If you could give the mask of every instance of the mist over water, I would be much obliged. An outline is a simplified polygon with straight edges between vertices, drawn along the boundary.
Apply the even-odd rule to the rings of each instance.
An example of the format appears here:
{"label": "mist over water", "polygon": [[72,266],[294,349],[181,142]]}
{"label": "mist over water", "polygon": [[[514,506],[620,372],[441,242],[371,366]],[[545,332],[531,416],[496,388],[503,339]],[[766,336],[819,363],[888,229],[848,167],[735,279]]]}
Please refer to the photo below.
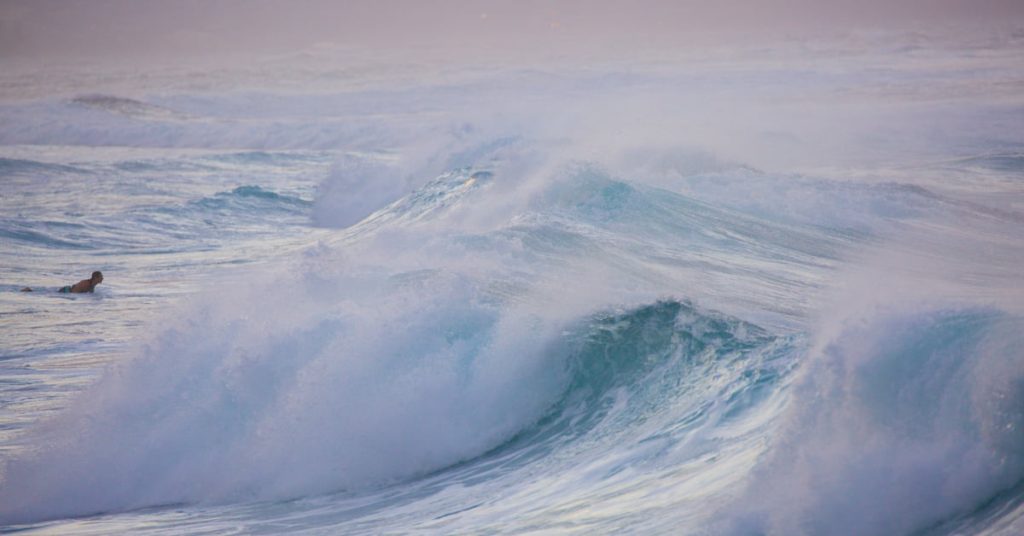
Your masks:
{"label": "mist over water", "polygon": [[[841,37],[661,48],[642,61],[605,58],[446,63],[442,58],[404,66],[388,52],[326,44],[214,65],[156,62],[138,72],[115,65],[26,68],[20,58],[0,76],[0,272],[0,525],[27,531],[72,533],[289,532],[595,532],[751,534],[1015,534],[1022,528],[1024,357],[1022,346],[1024,233],[1024,69],[1021,33],[969,33],[963,28],[927,33],[844,33]],[[50,291],[97,268],[107,277],[94,295],[60,295]]]}

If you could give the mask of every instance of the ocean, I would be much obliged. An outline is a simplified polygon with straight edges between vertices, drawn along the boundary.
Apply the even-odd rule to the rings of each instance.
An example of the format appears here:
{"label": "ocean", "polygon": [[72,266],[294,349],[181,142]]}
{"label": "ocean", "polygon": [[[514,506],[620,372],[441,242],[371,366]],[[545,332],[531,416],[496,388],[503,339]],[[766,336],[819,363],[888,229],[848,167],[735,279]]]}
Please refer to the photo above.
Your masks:
{"label": "ocean", "polygon": [[[0,527],[19,534],[859,534],[1020,534],[1024,532],[1024,38],[1019,33],[981,42],[880,38],[820,45],[800,43],[580,66],[564,62],[444,70],[438,67],[326,69],[348,50],[269,59],[257,68],[156,66],[96,73],[91,66],[8,66],[0,83]],[[95,270],[106,278],[93,294],[56,293]]]}

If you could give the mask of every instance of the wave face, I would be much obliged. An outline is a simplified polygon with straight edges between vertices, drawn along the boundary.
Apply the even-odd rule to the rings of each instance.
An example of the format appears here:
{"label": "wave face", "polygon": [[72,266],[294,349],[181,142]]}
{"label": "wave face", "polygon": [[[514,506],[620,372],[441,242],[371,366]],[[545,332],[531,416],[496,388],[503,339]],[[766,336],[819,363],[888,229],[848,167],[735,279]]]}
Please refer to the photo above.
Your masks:
{"label": "wave face", "polygon": [[[877,69],[892,56],[821,53],[844,68],[812,74],[779,60],[597,71],[489,71],[435,85],[298,92],[209,88],[211,77],[193,80],[204,92],[157,95],[88,93],[0,104],[0,281],[0,526],[32,533],[497,533],[558,532],[672,534],[1018,534],[1024,526],[1024,256],[1020,134],[999,117],[1020,117],[1020,99],[997,92],[1021,75],[1018,55],[989,49],[986,70],[965,69],[974,60],[937,49],[897,60],[906,70]],[[92,296],[50,293],[95,269],[107,279]],[[982,102],[964,97],[964,84],[998,93]],[[919,89],[920,77],[931,81],[928,101],[904,102]]]}
{"label": "wave face", "polygon": [[[808,532],[818,534],[905,534],[920,531],[943,532],[951,518],[974,516],[998,503],[1020,501],[1019,483],[1024,476],[1020,403],[1024,394],[1019,341],[1022,318],[990,310],[944,310],[882,315],[843,330],[825,345],[817,361],[808,366],[795,398],[803,404],[787,414],[783,444],[765,465],[746,504],[759,506],[742,532]],[[787,490],[785,501],[766,490]]]}

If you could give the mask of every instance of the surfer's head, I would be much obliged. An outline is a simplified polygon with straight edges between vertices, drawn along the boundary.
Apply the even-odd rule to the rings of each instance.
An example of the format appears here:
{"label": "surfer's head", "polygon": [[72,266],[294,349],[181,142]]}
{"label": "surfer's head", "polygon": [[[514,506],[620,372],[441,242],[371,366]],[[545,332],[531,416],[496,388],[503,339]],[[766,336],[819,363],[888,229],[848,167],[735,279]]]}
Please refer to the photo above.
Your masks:
{"label": "surfer's head", "polygon": [[101,283],[103,280],[103,276],[101,272],[99,271],[94,271],[91,276],[91,281],[94,285],[97,284]]}

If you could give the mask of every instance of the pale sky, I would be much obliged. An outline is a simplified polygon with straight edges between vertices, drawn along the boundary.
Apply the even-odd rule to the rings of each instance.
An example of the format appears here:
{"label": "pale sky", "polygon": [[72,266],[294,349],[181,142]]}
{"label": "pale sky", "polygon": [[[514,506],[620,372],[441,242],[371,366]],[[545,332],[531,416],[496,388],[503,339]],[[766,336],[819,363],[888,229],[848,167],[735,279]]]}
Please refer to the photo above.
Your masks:
{"label": "pale sky", "polygon": [[42,59],[75,58],[157,57],[182,58],[220,54],[289,52],[326,42],[375,49],[416,50],[422,47],[461,48],[492,48],[530,53],[556,50],[585,50],[591,47],[674,46],[711,42],[720,44],[791,35],[829,36],[856,29],[912,29],[920,25],[955,25],[994,21],[1020,27],[1024,21],[1024,0],[679,0],[675,1],[561,0],[455,0],[437,1],[415,0],[0,0],[0,57]]}

